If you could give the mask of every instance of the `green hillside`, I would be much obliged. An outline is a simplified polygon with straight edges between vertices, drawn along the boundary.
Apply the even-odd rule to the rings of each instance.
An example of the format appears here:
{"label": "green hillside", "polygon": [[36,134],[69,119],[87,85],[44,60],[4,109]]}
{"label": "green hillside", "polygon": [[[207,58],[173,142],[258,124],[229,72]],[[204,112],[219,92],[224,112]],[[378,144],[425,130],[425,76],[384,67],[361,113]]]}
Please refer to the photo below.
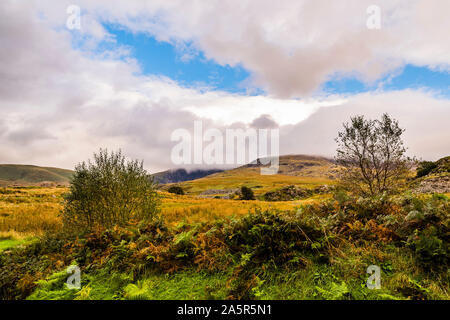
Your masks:
{"label": "green hillside", "polygon": [[64,169],[48,167],[42,167],[31,165],[0,164],[0,186],[17,185],[38,185],[45,182],[49,182],[59,184],[67,184],[74,171]]}

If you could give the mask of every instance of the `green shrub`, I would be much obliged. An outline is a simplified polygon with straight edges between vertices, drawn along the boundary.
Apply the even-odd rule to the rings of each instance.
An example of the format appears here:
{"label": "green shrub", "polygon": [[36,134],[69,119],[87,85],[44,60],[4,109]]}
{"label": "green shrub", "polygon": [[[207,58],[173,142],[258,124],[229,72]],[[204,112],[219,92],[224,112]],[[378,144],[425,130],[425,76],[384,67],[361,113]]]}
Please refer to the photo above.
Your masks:
{"label": "green shrub", "polygon": [[304,267],[313,259],[319,263],[327,262],[328,258],[325,251],[326,247],[325,235],[314,220],[300,215],[290,217],[279,213],[266,211],[247,215],[238,220],[234,221],[225,227],[224,234],[226,243],[230,251],[235,257],[237,263],[230,281],[229,297],[233,299],[252,299],[262,293],[259,289],[261,282],[259,276],[282,267],[286,270]]}
{"label": "green shrub", "polygon": [[253,192],[249,187],[243,186],[241,188],[241,195],[240,199],[243,200],[255,200],[255,197]]}
{"label": "green shrub", "polygon": [[414,249],[418,257],[420,263],[427,268],[434,269],[439,266],[447,266],[448,258],[448,244],[446,245],[443,241],[433,234],[433,228],[420,233],[414,237],[410,242],[410,246]]}
{"label": "green shrub", "polygon": [[405,223],[399,231],[407,240],[407,245],[415,252],[417,260],[421,266],[428,270],[437,270],[443,268],[447,268],[450,251],[449,245],[450,235],[449,237],[450,217],[450,202],[446,196],[437,194],[428,199],[413,198],[404,208],[409,212],[405,219]]}
{"label": "green shrub", "polygon": [[174,194],[183,195],[185,194],[183,189],[179,186],[171,186],[170,188],[169,186],[168,192]]}
{"label": "green shrub", "polygon": [[281,265],[284,263],[297,261],[300,254],[313,253],[315,254],[323,250],[325,236],[322,229],[314,221],[299,215],[292,217],[277,213],[266,211],[247,215],[238,220],[233,222],[225,228],[225,239],[232,253],[233,252],[239,252],[245,258],[240,262],[245,263],[245,259],[246,255],[250,255],[252,264],[260,265],[265,263],[270,264]]}
{"label": "green shrub", "polygon": [[150,220],[158,213],[159,201],[153,181],[143,168],[143,163],[136,160],[126,162],[121,151],[108,153],[108,150],[100,150],[99,154],[94,154],[94,162],[82,163],[77,166],[70,186],[70,192],[65,198],[65,206],[63,212],[63,219],[65,230],[75,232],[91,230],[95,225],[107,228],[116,225],[126,225],[131,219]]}
{"label": "green shrub", "polygon": [[28,300],[73,300],[76,296],[78,290],[70,289],[66,286],[66,281],[68,277],[66,270],[62,270],[53,274],[46,279],[43,279],[36,282],[37,286],[36,290],[26,299]]}

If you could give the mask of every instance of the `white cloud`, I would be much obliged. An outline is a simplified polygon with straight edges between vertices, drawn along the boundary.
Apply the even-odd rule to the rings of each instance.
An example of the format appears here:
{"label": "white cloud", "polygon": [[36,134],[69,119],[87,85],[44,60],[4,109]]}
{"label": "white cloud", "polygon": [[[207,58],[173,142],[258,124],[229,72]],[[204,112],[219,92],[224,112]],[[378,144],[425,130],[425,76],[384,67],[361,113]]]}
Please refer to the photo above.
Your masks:
{"label": "white cloud", "polygon": [[323,108],[319,110],[306,120],[294,126],[286,126],[280,133],[280,147],[283,153],[301,153],[331,156],[335,154],[336,145],[334,139],[342,128],[342,124],[349,121],[350,117],[356,115],[363,115],[369,118],[378,118],[386,112],[398,119],[401,127],[405,128],[404,141],[410,155],[432,160],[436,160],[441,157],[448,156],[450,148],[450,131],[448,125],[448,119],[450,119],[450,101],[445,99],[438,99],[428,92],[409,90],[358,94],[348,99],[346,103],[336,107]]}
{"label": "white cloud", "polygon": [[319,0],[261,0],[257,1],[247,0],[224,1],[220,0],[200,1],[176,0],[169,1],[161,0],[146,1],[132,0],[119,2],[112,6],[106,6],[104,1],[83,0],[79,3],[89,14],[109,22],[115,22],[135,32],[146,32],[163,41],[169,41],[181,47],[189,45],[190,51],[194,46],[208,57],[221,64],[242,65],[252,73],[253,83],[267,90],[269,94],[284,98],[305,96],[315,92],[328,79],[336,74],[353,75],[369,82],[408,63],[443,70],[450,71],[450,43],[448,40],[450,2],[445,0],[380,0],[375,3],[381,8],[381,30],[369,30],[365,24],[369,16],[366,11],[369,6],[374,4],[372,0],[343,0],[339,1]]}
{"label": "white cloud", "polygon": [[[441,67],[447,63],[447,43],[428,42],[418,45],[416,53],[394,46],[380,49],[384,38],[375,34],[367,39],[363,30],[346,36],[348,17],[334,20],[335,15],[345,14],[339,7],[323,8],[310,3],[281,1],[275,8],[272,2],[248,2],[239,2],[233,7],[227,2],[211,2],[202,6],[195,2],[188,5],[174,1],[135,1],[119,2],[114,6],[104,6],[106,1],[79,2],[90,22],[82,24],[83,36],[92,41],[87,48],[73,49],[73,33],[57,26],[65,25],[67,1],[35,1],[33,6],[29,3],[5,0],[0,2],[0,42],[0,163],[26,163],[72,168],[77,162],[87,159],[100,147],[122,148],[129,157],[144,159],[151,172],[170,168],[171,132],[178,128],[192,129],[194,120],[203,118],[205,127],[275,125],[281,126],[281,153],[317,153],[331,155],[334,149],[333,139],[341,123],[355,112],[375,116],[384,111],[390,112],[408,129],[405,136],[413,154],[427,158],[436,157],[449,150],[449,131],[444,122],[448,119],[449,101],[436,99],[429,93],[411,91],[388,93],[372,93],[346,97],[311,98],[300,100],[279,98],[313,90],[330,72],[351,70],[364,72],[369,78],[385,68],[385,60],[381,59],[380,68],[371,65],[373,52],[383,52],[383,57],[415,60]],[[192,41],[210,57],[222,63],[242,63],[254,72],[255,80],[273,93],[266,96],[246,96],[198,88],[185,88],[170,79],[141,75],[137,64],[122,47],[105,54],[91,50],[100,41],[111,38],[99,23],[98,19],[118,22],[136,31],[147,31],[169,41]],[[427,47],[438,53],[435,58],[425,53]],[[349,12],[357,12],[360,4],[348,6]],[[245,23],[236,19],[243,16],[249,17]],[[350,23],[360,26],[360,18]],[[315,20],[310,17],[315,14],[320,15]],[[369,45],[371,40],[380,47]],[[327,22],[322,30],[321,22]]]}

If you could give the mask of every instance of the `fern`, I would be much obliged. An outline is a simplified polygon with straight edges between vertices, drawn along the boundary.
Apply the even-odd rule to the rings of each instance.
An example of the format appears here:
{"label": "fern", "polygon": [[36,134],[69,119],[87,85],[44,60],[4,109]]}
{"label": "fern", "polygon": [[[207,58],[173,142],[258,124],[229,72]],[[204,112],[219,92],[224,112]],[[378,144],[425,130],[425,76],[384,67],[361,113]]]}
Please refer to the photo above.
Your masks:
{"label": "fern", "polygon": [[152,299],[151,290],[151,282],[147,280],[143,280],[145,281],[139,281],[135,284],[130,284],[125,287],[125,297],[130,300],[150,300]]}

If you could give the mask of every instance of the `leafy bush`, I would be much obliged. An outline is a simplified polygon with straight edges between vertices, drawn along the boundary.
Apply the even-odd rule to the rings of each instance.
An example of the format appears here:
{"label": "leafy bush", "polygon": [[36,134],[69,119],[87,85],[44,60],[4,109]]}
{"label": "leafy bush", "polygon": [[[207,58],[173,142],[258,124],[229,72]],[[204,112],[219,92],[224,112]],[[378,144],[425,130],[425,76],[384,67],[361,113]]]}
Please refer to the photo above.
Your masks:
{"label": "leafy bush", "polygon": [[242,186],[241,189],[241,200],[255,200],[255,197],[253,192],[250,187]]}
{"label": "leafy bush", "polygon": [[348,288],[346,283],[343,281],[339,284],[340,283],[331,282],[331,283],[328,288],[322,288],[318,286],[316,286],[317,296],[327,300],[342,300],[348,298],[350,294],[350,292]]}
{"label": "leafy bush", "polygon": [[419,233],[418,233],[410,239],[409,245],[413,248],[415,252],[418,256],[419,262],[427,268],[436,268],[436,266],[447,266],[448,258],[448,252],[449,254],[448,246],[445,242],[437,237],[433,228],[431,228]]}
{"label": "leafy bush", "polygon": [[329,261],[325,253],[326,245],[325,235],[315,220],[299,215],[291,217],[279,213],[266,211],[247,215],[225,227],[225,240],[230,251],[237,259],[237,263],[230,281],[229,297],[233,299],[252,299],[257,294],[260,283],[258,276],[267,271],[276,269],[280,267],[291,268],[305,267],[311,259],[316,259],[318,263]]}
{"label": "leafy bush", "polygon": [[323,223],[329,232],[349,240],[358,245],[365,245],[371,242],[390,242],[399,247],[408,248],[414,252],[414,257],[419,266],[426,270],[438,270],[447,267],[449,253],[450,201],[445,195],[435,194],[431,197],[408,194],[396,197],[389,197],[384,195],[367,198],[358,197],[352,197],[340,190],[334,195],[334,199],[318,204],[305,205],[300,209],[307,215],[323,217]]}
{"label": "leafy bush", "polygon": [[172,186],[168,188],[168,192],[174,194],[183,195],[185,194],[183,189],[179,186]]}
{"label": "leafy bush", "polygon": [[232,252],[240,252],[241,255],[250,254],[252,263],[260,264],[268,262],[280,265],[295,258],[297,253],[302,252],[318,252],[317,248],[321,248],[323,243],[324,237],[323,231],[311,221],[309,221],[300,216],[290,217],[277,213],[265,211],[267,212],[258,212],[243,217],[239,220],[231,223],[225,230],[226,240]]}
{"label": "leafy bush", "polygon": [[450,229],[450,200],[444,195],[435,194],[430,199],[422,199],[415,197],[408,198],[405,202],[405,208],[408,213],[405,219],[405,224],[397,231],[406,238],[408,246],[415,252],[418,261],[426,270],[435,270],[447,267],[450,250],[449,246],[450,240],[449,227]]}
{"label": "leafy bush", "polygon": [[23,299],[30,295],[33,290],[36,286],[36,281],[48,274],[49,270],[57,268],[56,259],[64,259],[59,254],[62,250],[64,244],[64,240],[58,239],[58,234],[53,234],[51,238],[35,239],[29,243],[24,247],[19,246],[0,254],[0,300],[9,299]]}
{"label": "leafy bush", "polygon": [[94,154],[94,162],[82,163],[77,166],[70,186],[70,193],[66,196],[63,214],[64,228],[69,231],[81,231],[90,230],[97,225],[107,228],[116,225],[124,225],[132,219],[150,220],[157,214],[159,202],[154,183],[143,167],[143,163],[136,160],[126,162],[124,157],[120,151],[109,154],[107,150],[100,150],[99,154]]}

